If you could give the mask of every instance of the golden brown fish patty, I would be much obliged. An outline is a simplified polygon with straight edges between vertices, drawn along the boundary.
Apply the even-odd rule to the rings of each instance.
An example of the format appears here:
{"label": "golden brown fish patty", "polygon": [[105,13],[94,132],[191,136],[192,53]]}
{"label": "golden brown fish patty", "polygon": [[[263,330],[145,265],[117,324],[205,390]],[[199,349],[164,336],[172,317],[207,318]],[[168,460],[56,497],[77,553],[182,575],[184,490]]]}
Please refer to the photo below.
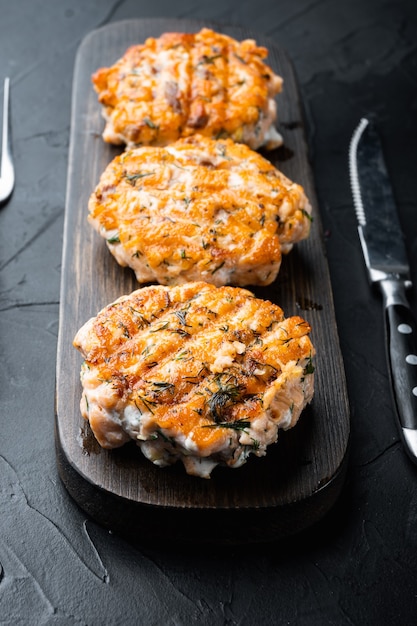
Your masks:
{"label": "golden brown fish patty", "polygon": [[133,45],[112,67],[98,69],[92,78],[106,122],[103,138],[109,143],[133,145],[164,145],[197,133],[216,138],[229,137],[236,141],[245,143],[254,149],[264,146],[269,150],[283,143],[274,126],[276,115],[275,95],[282,90],[282,80],[262,61],[267,55],[267,48],[258,46],[253,40],[239,41],[205,28],[196,34],[166,33],[158,38],[150,38],[142,45]]}
{"label": "golden brown fish patty", "polygon": [[280,306],[257,298],[250,291],[232,287],[218,287],[202,282],[174,286],[148,286],[120,298],[93,317],[78,332],[73,342],[85,358],[81,373],[83,389],[81,411],[101,446],[108,448],[118,447],[133,439],[148,459],[157,465],[167,466],[181,459],[188,473],[208,478],[213,468],[219,464],[235,468],[245,463],[249,455],[264,456],[268,446],[277,440],[279,428],[288,429],[295,425],[303,409],[313,396],[314,378],[312,360],[314,349],[309,338],[310,325],[298,316],[285,318]]}
{"label": "golden brown fish patty", "polygon": [[106,240],[110,250],[121,265],[132,267],[140,283],[157,281],[162,284],[175,284],[197,280],[202,280],[218,285],[268,285],[275,279],[280,267],[282,252],[288,252],[295,243],[309,235],[311,207],[301,186],[290,181],[267,160],[244,145],[228,140],[214,140],[200,136],[194,136],[165,147],[142,147],[124,152],[109,164],[89,202],[89,221]]}

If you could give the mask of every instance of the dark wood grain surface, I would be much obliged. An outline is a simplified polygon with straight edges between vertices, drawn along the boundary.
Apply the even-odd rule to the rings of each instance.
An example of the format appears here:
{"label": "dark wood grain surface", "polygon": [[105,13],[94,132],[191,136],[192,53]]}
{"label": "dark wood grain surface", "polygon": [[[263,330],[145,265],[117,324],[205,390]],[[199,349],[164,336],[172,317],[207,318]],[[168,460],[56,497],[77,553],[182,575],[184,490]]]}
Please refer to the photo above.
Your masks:
{"label": "dark wood grain surface", "polygon": [[[297,531],[314,523],[332,506],[342,488],[349,435],[349,407],[318,205],[307,150],[302,105],[292,64],[285,51],[259,33],[239,28],[227,28],[217,24],[210,25],[240,40],[250,36],[269,49],[268,63],[284,78],[284,91],[278,97],[279,128],[286,145],[266,156],[289,177],[303,185],[313,205],[314,219],[310,238],[298,245],[284,260],[278,279],[269,288],[254,288],[255,295],[274,301],[284,309],[286,315],[300,314],[310,322],[316,352],[316,390],[314,399],[293,430],[281,434],[278,444],[270,448],[266,459],[251,459],[245,467],[234,471],[217,468],[209,481],[187,476],[181,466],[160,470],[144,458],[134,444],[109,452],[99,447],[80,413],[81,386],[79,380],[81,357],[72,346],[72,340],[79,327],[105,305],[138,287],[132,272],[118,266],[101,239],[86,222],[88,199],[105,167],[120,149],[105,144],[100,136],[103,126],[101,110],[91,84],[90,76],[98,67],[112,64],[130,45],[167,31],[193,32],[211,24],[189,20],[156,20],[123,20],[92,32],[85,38],[77,54],[74,77],[63,253],[56,387],[56,438],[58,465],[62,479],[75,500],[99,522],[129,532],[142,528],[156,536],[163,531],[168,515],[178,534],[192,519],[198,519],[199,537],[204,528],[212,528],[216,522],[222,525],[222,541],[247,539],[249,529],[253,541],[268,540]],[[182,538],[191,538],[188,530]]]}

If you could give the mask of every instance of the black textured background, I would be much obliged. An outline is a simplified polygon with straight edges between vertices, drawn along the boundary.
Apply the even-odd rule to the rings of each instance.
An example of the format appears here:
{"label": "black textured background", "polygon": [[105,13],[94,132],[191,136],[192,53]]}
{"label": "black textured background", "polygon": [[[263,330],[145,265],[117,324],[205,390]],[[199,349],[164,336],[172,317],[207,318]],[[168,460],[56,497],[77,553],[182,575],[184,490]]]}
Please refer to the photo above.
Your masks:
{"label": "black textured background", "polygon": [[[405,455],[397,435],[385,361],[381,301],[368,287],[358,240],[347,171],[347,152],[350,136],[361,115],[373,111],[378,115],[415,283],[417,279],[417,203],[414,191],[417,175],[417,3],[413,0],[227,0],[198,3],[191,0],[118,0],[18,0],[0,2],[0,86],[5,75],[12,77],[13,143],[17,175],[16,189],[11,200],[0,212],[0,624],[240,624],[415,624],[417,611],[417,470]],[[54,395],[61,256],[73,67],[76,51],[85,34],[108,22],[131,17],[182,17],[207,19],[250,27],[269,36],[288,51],[298,75],[305,109],[310,149],[325,236],[351,407],[351,452],[346,485],[338,504],[316,528],[280,546],[247,546],[216,551],[134,548],[88,520],[69,498],[57,476],[54,448]],[[415,313],[417,288],[410,295]]]}

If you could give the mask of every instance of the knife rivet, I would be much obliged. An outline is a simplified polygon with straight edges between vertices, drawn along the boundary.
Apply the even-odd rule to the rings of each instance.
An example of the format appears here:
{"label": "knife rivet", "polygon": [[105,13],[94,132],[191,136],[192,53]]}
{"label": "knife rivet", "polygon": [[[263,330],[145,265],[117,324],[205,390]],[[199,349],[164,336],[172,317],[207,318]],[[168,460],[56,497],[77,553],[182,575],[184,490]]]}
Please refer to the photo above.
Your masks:
{"label": "knife rivet", "polygon": [[408,354],[410,355],[407,355],[405,360],[406,360],[407,363],[413,365],[417,365],[417,355],[412,354]]}
{"label": "knife rivet", "polygon": [[398,332],[402,333],[403,334],[408,334],[412,333],[412,328],[407,324],[403,324],[405,323],[401,324],[397,327]]}
{"label": "knife rivet", "polygon": [[412,390],[413,395],[417,397],[417,387],[414,387]]}

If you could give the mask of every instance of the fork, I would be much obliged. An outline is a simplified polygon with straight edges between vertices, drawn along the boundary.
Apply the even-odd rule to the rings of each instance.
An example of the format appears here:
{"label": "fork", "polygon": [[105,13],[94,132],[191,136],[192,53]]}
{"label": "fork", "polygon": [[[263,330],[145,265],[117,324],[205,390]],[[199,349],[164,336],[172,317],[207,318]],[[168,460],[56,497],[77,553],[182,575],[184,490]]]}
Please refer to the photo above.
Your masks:
{"label": "fork", "polygon": [[10,108],[10,100],[9,96],[10,90],[10,81],[7,77],[4,82],[3,118],[2,129],[2,143],[0,169],[0,204],[6,201],[10,196],[13,190],[15,181],[14,165],[13,165],[11,145],[11,131]]}

